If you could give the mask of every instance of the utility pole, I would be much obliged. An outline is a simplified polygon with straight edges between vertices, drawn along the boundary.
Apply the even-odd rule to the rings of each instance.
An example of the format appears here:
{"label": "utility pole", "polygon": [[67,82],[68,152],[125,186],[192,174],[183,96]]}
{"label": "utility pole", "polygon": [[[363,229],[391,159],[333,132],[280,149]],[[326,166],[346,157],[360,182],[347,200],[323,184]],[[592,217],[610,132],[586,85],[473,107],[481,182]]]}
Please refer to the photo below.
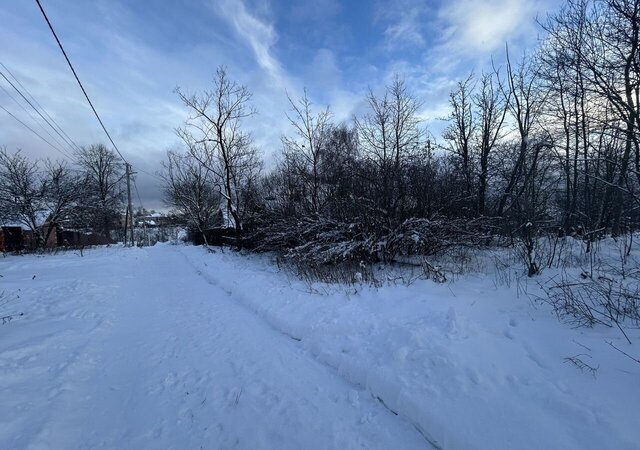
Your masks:
{"label": "utility pole", "polygon": [[129,222],[129,210],[127,205],[125,212],[124,232],[124,245],[126,248],[127,244],[127,237]]}
{"label": "utility pole", "polygon": [[128,211],[128,215],[127,217],[128,223],[125,227],[125,246],[127,241],[126,233],[127,225],[129,226],[130,232],[130,246],[134,246],[134,232],[133,211],[132,207],[131,186],[131,177],[134,173],[131,171],[131,167],[129,163],[125,163],[126,173],[127,187],[128,205],[127,209]]}

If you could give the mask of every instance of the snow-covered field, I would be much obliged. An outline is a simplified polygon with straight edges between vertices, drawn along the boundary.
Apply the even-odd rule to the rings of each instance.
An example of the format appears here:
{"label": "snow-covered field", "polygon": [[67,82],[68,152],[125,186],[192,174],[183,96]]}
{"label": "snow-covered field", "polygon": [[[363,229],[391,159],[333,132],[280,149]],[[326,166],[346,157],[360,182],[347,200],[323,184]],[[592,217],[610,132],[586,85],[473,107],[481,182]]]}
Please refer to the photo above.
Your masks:
{"label": "snow-covered field", "polygon": [[[536,289],[535,284],[496,285],[496,275],[463,275],[452,283],[438,284],[428,281],[382,287],[309,285],[280,271],[264,257],[238,255],[232,251],[209,253],[201,248],[173,244],[141,249],[107,248],[45,256],[11,256],[0,259],[0,290],[8,299],[0,314],[25,313],[0,328],[0,449],[68,449],[75,448],[178,449],[425,448],[464,449],[631,449],[640,446],[640,364],[611,349],[606,340],[638,355],[639,330],[628,331],[634,344],[629,346],[617,329],[573,329],[558,322],[547,305],[535,305],[522,291]],[[599,370],[583,373],[564,359],[577,354]]]}

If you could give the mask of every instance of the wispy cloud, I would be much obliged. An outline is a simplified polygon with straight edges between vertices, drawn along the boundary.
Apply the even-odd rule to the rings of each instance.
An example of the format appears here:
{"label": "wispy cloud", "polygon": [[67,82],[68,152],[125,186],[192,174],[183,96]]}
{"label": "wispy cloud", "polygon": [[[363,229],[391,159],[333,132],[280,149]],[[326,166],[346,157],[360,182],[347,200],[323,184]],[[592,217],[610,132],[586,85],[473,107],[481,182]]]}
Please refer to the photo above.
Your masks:
{"label": "wispy cloud", "polygon": [[429,14],[432,9],[427,2],[411,0],[392,0],[380,3],[377,7],[376,20],[384,25],[384,29],[385,45],[387,49],[392,51],[405,48],[423,48],[427,43],[427,31],[429,24]]}
{"label": "wispy cloud", "polygon": [[272,54],[272,48],[275,44],[277,40],[277,34],[274,29],[273,25],[253,14],[249,12],[245,3],[241,0],[224,0],[222,1],[216,1],[212,9],[229,23],[237,34],[251,49],[259,66],[263,69],[276,81],[284,84],[284,72],[280,63]]}
{"label": "wispy cloud", "polygon": [[[260,114],[245,123],[268,162],[280,149],[280,135],[291,131],[284,114],[288,107],[285,91],[296,97],[306,86],[316,106],[330,105],[337,121],[347,121],[364,107],[363,98],[368,86],[379,92],[395,72],[405,77],[415,95],[424,103],[423,116],[434,124],[444,114],[448,92],[455,80],[489,62],[491,54],[500,52],[504,41],[535,42],[536,29],[533,16],[555,4],[554,0],[392,0],[372,2],[341,2],[337,0],[303,0],[285,4],[272,0],[192,0],[185,2],[153,0],[153,9],[142,3],[123,0],[98,0],[91,2],[59,0],[46,8],[94,102],[118,144],[133,164],[151,173],[157,170],[165,150],[179,142],[173,132],[187,114],[172,91],[176,84],[195,92],[209,86],[216,66],[226,65],[232,78],[245,85],[254,93],[252,101]],[[35,5],[26,1],[0,6],[0,60],[7,64],[79,145],[106,140],[86,104]],[[59,156],[0,110],[0,144],[36,156]],[[159,190],[154,180],[140,173],[139,184],[144,203],[159,204]],[[0,91],[0,104],[11,107],[11,100]]]}

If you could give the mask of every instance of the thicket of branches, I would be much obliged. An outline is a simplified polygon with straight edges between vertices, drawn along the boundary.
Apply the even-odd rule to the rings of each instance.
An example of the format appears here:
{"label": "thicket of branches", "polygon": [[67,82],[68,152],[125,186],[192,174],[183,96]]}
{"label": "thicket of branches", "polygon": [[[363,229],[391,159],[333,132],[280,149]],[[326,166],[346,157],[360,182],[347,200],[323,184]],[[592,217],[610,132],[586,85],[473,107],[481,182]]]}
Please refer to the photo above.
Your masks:
{"label": "thicket of branches", "polygon": [[456,84],[449,97],[450,110],[445,131],[436,141],[419,118],[423,105],[400,76],[393,79],[381,92],[369,91],[366,97],[367,111],[347,123],[334,123],[329,107],[315,107],[305,92],[300,99],[289,97],[291,130],[282,137],[282,150],[276,169],[259,177],[257,156],[241,123],[252,115],[248,90],[230,81],[222,68],[217,73],[212,91],[193,96],[177,91],[192,115],[180,133],[186,144],[188,157],[212,174],[213,184],[224,199],[233,225],[248,245],[258,250],[275,250],[323,263],[349,259],[375,260],[395,258],[399,254],[434,254],[451,246],[487,244],[496,236],[507,236],[520,245],[531,276],[538,272],[535,240],[541,233],[566,233],[580,236],[617,235],[638,228],[640,198],[640,109],[640,0],[567,0],[560,12],[539,23],[545,34],[536,50],[516,59],[505,46],[505,64],[483,73],[473,73]]}

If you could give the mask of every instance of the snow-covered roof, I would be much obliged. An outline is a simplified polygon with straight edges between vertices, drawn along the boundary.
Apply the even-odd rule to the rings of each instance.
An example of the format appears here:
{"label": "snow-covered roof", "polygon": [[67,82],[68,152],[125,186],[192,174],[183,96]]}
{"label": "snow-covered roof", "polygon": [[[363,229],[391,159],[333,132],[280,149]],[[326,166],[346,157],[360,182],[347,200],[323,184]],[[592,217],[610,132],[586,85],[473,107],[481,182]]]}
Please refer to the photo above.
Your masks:
{"label": "snow-covered roof", "polygon": [[136,225],[139,226],[147,225],[148,226],[155,226],[157,225],[155,221],[154,220],[150,220],[144,219],[146,220],[140,220],[136,221]]}
{"label": "snow-covered roof", "polygon": [[29,231],[30,229],[29,227],[22,223],[16,222],[4,221],[0,221],[0,227],[19,227],[23,230],[25,231]]}
{"label": "snow-covered roof", "polygon": [[[0,219],[0,226],[9,227],[21,227],[24,231],[29,231],[31,228],[24,224],[16,220],[4,220]],[[36,226],[41,227],[46,224],[49,217],[50,213],[45,211],[41,211],[36,214]]]}

